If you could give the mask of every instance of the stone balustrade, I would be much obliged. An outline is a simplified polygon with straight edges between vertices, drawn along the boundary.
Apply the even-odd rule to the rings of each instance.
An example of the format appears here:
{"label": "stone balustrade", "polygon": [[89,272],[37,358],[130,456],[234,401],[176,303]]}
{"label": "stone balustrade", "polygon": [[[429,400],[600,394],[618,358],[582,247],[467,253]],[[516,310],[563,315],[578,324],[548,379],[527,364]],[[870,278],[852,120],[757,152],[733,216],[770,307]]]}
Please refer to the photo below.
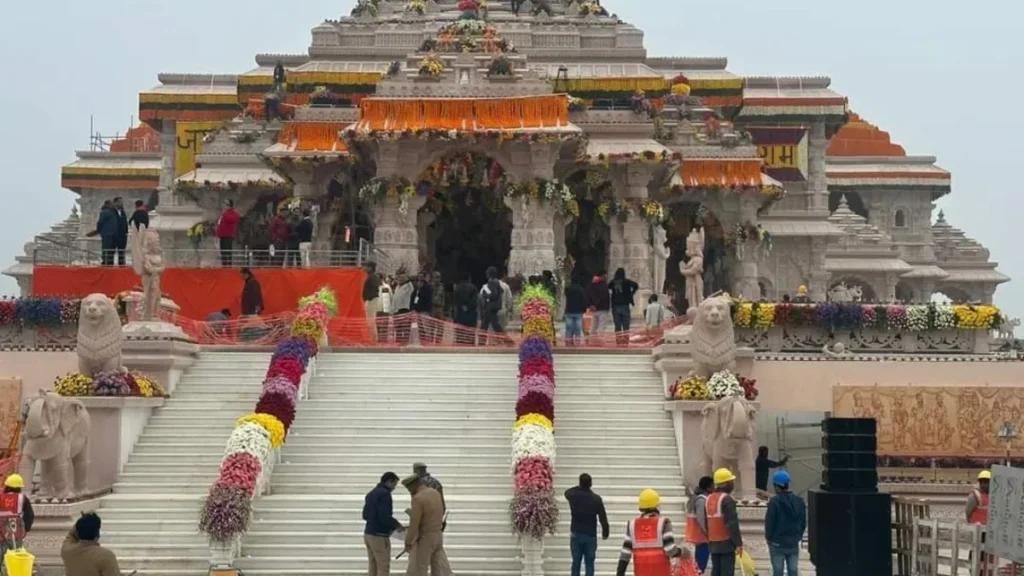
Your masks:
{"label": "stone balustrade", "polygon": [[737,344],[761,352],[820,353],[826,345],[842,343],[846,353],[937,354],[990,354],[990,332],[986,330],[959,330],[953,329],[916,332],[910,331],[897,331],[883,327],[864,327],[831,331],[824,327],[812,326],[777,326],[766,329],[736,327],[735,331]]}
{"label": "stone balustrade", "polygon": [[68,350],[76,347],[78,324],[67,324],[49,327],[26,326],[18,324],[5,324],[0,326],[0,350]]}

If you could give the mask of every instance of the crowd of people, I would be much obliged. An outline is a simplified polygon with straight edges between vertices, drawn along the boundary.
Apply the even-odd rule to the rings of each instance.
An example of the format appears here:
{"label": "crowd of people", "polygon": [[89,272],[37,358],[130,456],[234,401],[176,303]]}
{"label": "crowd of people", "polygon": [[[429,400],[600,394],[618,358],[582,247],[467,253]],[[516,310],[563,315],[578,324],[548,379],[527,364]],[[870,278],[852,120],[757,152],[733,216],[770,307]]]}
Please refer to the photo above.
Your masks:
{"label": "crowd of people", "polygon": [[[245,260],[253,266],[286,268],[291,267],[311,268],[312,264],[312,245],[315,228],[313,213],[309,208],[299,207],[291,208],[282,201],[268,222],[268,234],[254,234],[246,247],[250,256]],[[236,243],[241,231],[242,216],[235,208],[233,200],[226,200],[224,208],[215,226],[215,233],[218,239],[221,264],[225,267],[230,267],[236,264],[237,249]]]}
{"label": "crowd of people", "polygon": [[101,207],[95,228],[86,235],[90,237],[99,236],[101,241],[101,266],[127,266],[126,254],[128,241],[129,229],[133,226],[137,228],[149,228],[149,216],[147,207],[142,200],[136,200],[133,213],[129,216],[125,210],[122,197],[116,197],[111,200],[105,201]]}

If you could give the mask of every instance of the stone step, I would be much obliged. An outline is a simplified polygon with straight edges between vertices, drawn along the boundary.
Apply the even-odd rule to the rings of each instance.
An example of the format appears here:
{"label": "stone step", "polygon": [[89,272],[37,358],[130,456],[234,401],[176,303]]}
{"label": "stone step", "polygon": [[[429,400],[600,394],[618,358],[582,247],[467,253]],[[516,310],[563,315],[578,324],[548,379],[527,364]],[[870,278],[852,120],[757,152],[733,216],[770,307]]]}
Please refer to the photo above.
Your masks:
{"label": "stone step", "polygon": [[[514,408],[514,398],[492,399],[488,397],[468,396],[459,394],[453,395],[434,395],[430,398],[408,398],[399,393],[393,393],[384,387],[376,397],[360,398],[317,398],[315,403],[303,403],[300,408],[304,412],[329,412],[337,415],[340,410],[361,411],[365,408],[375,408],[382,411],[394,406],[399,410],[412,406],[418,406],[424,409],[455,407],[465,410],[470,409],[484,411],[510,409]],[[188,409],[198,409],[205,404],[205,409],[229,411],[250,401],[243,398],[223,400],[213,400],[206,398],[193,397],[189,398],[176,398],[162,409],[166,411]],[[660,397],[649,399],[635,399],[630,397],[617,400],[615,404],[623,411],[655,409],[659,411],[663,410],[664,399]],[[581,413],[595,411],[587,409],[592,403],[590,399],[585,397],[574,397],[559,400],[556,404],[556,410],[563,411],[577,410]],[[251,401],[258,399],[258,394]]]}
{"label": "stone step", "polygon": [[[478,430],[493,429],[495,425],[491,419],[473,418],[445,418],[429,415],[409,421],[391,422],[356,414],[347,415],[340,419],[335,415],[301,413],[301,408],[293,426],[301,430],[310,429],[343,432],[354,430],[364,430],[373,435],[384,434],[391,430],[414,431],[433,431],[457,425],[463,430]],[[148,428],[190,428],[199,429],[211,426],[232,426],[238,416],[217,416],[173,414],[164,414],[153,415]],[[556,424],[561,435],[567,428],[575,432],[615,431],[604,421],[575,417],[572,412],[556,411]],[[639,414],[631,418],[622,417],[619,421],[623,430],[644,431],[648,433],[671,431],[671,421],[667,413],[653,418],[649,415]],[[510,432],[510,425],[504,429]]]}
{"label": "stone step", "polygon": [[[283,450],[283,459],[287,461],[303,454],[321,455],[326,461],[344,459],[358,455],[372,456],[369,460],[388,458],[401,461],[401,457],[410,456],[410,462],[426,459],[443,460],[460,460],[472,457],[507,460],[510,442],[496,441],[471,445],[425,445],[415,447],[415,451],[404,452],[405,446],[390,440],[373,444],[338,445],[324,446],[319,444],[302,442],[300,437],[287,444]],[[180,439],[154,443],[145,438],[136,445],[135,452],[139,454],[152,454],[211,455],[223,452],[223,444]],[[623,447],[602,443],[584,444],[577,439],[558,444],[558,457],[588,456],[608,448],[619,450]],[[667,444],[663,446],[644,446],[642,457],[645,461],[677,457],[676,446]],[[632,448],[626,452],[631,454],[636,448]],[[638,468],[643,465],[637,461]]]}
{"label": "stone step", "polygon": [[[506,428],[498,428],[472,435],[460,435],[453,437],[451,429],[419,434],[406,434],[374,435],[353,433],[330,433],[307,431],[299,428],[290,433],[285,448],[289,451],[304,448],[317,448],[336,447],[357,453],[365,449],[375,450],[378,445],[414,445],[420,441],[439,448],[452,449],[473,447],[502,449],[501,443],[507,451],[511,438],[511,432]],[[593,436],[586,434],[564,435],[556,433],[556,441],[559,454],[566,448],[585,447],[600,447],[635,450],[640,445],[646,450],[656,448],[663,449],[668,448],[673,454],[677,446],[674,437],[666,435],[650,436],[629,436],[621,435]],[[189,435],[154,433],[147,431],[139,441],[146,445],[176,445],[184,442],[190,444],[223,441],[227,438],[223,431],[212,430],[202,435]]]}
{"label": "stone step", "polygon": [[[360,549],[353,550],[349,556],[322,555],[318,548],[300,551],[282,550],[276,552],[282,556],[261,556],[239,560],[236,564],[245,574],[283,575],[358,574],[365,575],[367,567],[365,547],[360,545]],[[522,574],[522,565],[517,552],[497,551],[488,556],[485,551],[471,557],[460,556],[459,552],[446,547],[453,573],[477,576],[516,576]],[[391,563],[392,574],[401,574],[405,572],[408,558],[404,556],[397,560],[393,559]],[[497,556],[498,552],[508,553],[506,557]]]}
{"label": "stone step", "polygon": [[[444,425],[422,426],[414,422],[401,426],[379,426],[371,428],[356,425],[342,426],[343,422],[325,420],[309,422],[296,420],[289,433],[289,442],[297,436],[324,435],[356,436],[360,438],[405,437],[424,438],[443,434],[447,438],[455,431],[481,436],[508,439],[512,436],[509,426],[496,427],[494,423],[486,421],[453,421]],[[564,430],[560,425],[560,420],[556,417],[557,438],[587,437],[594,438],[637,437],[648,438],[667,437],[675,439],[670,429],[661,421],[645,427],[634,426],[612,429],[606,426],[581,429],[576,426],[568,426]],[[225,438],[235,426],[235,419],[225,418],[220,421],[212,421],[198,425],[194,421],[190,424],[183,422],[176,424],[151,423],[145,430],[144,437],[174,435],[180,438],[206,437],[218,435]]]}

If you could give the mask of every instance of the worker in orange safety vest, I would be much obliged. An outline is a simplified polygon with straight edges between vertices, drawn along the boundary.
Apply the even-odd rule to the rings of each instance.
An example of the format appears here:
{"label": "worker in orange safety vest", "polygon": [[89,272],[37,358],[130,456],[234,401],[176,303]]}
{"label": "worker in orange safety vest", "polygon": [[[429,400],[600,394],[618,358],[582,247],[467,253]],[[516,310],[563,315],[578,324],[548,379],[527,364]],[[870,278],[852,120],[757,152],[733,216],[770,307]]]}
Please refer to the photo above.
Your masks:
{"label": "worker in orange safety vest", "polygon": [[16,473],[5,478],[3,491],[0,495],[0,539],[0,552],[5,554],[7,550],[19,549],[23,547],[25,535],[31,530],[34,520],[34,513],[30,501],[22,492],[24,488],[24,478]]}
{"label": "worker in orange safety vest", "polygon": [[659,494],[651,489],[645,489],[639,495],[638,506],[641,515],[627,524],[626,534],[616,572],[617,576],[624,576],[632,558],[635,576],[672,576],[672,558],[677,558],[683,555],[683,551],[676,545],[671,523],[667,517],[661,515],[659,508],[661,503]]}
{"label": "worker in orange safety vest", "polygon": [[[992,475],[990,471],[984,470],[977,475],[978,486],[968,494],[966,508],[967,521],[972,524],[986,526],[988,521],[989,499],[989,492]],[[982,552],[980,557],[982,565],[981,574],[991,574],[994,568],[991,564],[986,554]],[[982,542],[986,541],[984,531],[982,537]]]}
{"label": "worker in orange safety vest", "polygon": [[721,468],[714,472],[713,479],[717,491],[708,496],[706,505],[709,543],[711,552],[712,576],[733,576],[735,572],[736,557],[743,552],[743,546],[735,500],[731,495],[736,477],[729,469]]}
{"label": "worker in orange safety vest", "polygon": [[708,496],[712,491],[714,487],[713,479],[709,476],[699,478],[698,487],[688,501],[687,506],[687,520],[685,542],[693,545],[696,565],[700,574],[705,574],[710,555],[709,542],[707,532],[707,515],[706,504]]}

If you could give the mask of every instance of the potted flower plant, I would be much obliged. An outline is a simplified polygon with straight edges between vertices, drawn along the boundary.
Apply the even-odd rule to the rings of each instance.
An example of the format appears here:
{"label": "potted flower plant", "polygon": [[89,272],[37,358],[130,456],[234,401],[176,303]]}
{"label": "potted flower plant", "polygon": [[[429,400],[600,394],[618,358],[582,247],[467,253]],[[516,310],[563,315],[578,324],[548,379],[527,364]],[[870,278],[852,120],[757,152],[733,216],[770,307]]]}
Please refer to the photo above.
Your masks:
{"label": "potted flower plant", "polygon": [[457,6],[462,13],[459,19],[468,20],[475,20],[479,18],[479,14],[480,4],[475,0],[461,0]]}
{"label": "potted flower plant", "polygon": [[440,78],[445,66],[435,54],[431,54],[424,58],[420,63],[419,71],[418,73],[420,77],[431,78]]}
{"label": "potted flower plant", "polygon": [[513,66],[510,60],[503,55],[499,54],[492,59],[488,67],[488,76],[493,77],[511,77],[513,74]]}
{"label": "potted flower plant", "polygon": [[415,13],[419,15],[425,14],[426,8],[426,0],[409,0],[407,5],[405,11],[409,13]]}

